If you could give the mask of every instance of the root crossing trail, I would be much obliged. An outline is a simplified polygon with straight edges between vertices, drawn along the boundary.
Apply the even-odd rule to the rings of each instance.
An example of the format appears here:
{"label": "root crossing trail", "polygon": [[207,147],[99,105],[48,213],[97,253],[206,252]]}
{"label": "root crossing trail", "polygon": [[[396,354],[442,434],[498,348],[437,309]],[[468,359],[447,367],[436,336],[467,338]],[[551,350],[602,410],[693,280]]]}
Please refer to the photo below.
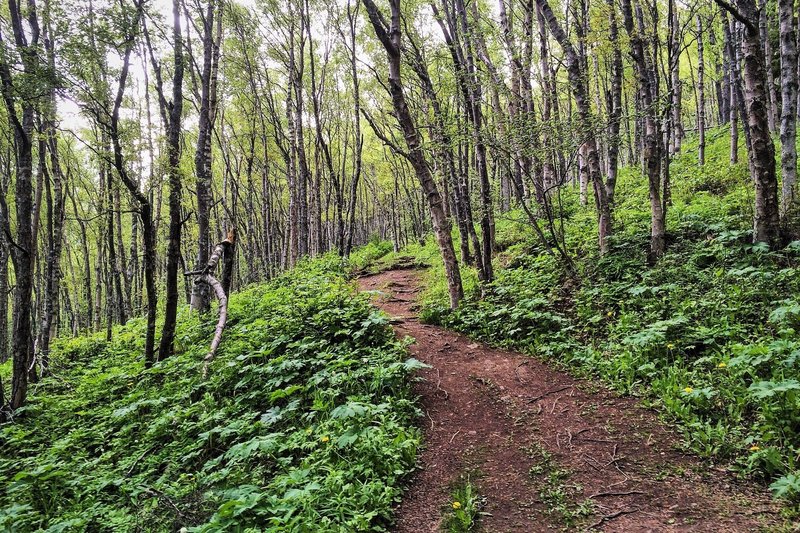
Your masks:
{"label": "root crossing trail", "polygon": [[781,519],[764,490],[739,483],[723,469],[708,466],[678,450],[682,439],[659,422],[654,414],[632,399],[619,397],[592,382],[574,378],[526,355],[492,348],[440,327],[422,324],[416,318],[419,277],[414,270],[395,270],[359,279],[361,291],[375,291],[374,303],[390,315],[397,334],[417,339],[410,349],[413,356],[432,367],[423,371],[416,387],[426,415],[420,423],[426,437],[419,467],[397,512],[396,531],[403,533],[438,532],[453,484],[467,475],[486,502],[479,523],[483,532],[594,531],[710,531],[721,532],[774,530]]}

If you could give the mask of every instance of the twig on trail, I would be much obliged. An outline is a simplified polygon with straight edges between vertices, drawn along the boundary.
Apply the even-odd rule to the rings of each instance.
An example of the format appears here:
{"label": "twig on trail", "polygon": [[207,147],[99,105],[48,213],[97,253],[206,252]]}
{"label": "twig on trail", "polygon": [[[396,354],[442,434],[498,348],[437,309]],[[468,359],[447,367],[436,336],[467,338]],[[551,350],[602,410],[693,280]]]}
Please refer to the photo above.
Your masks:
{"label": "twig on trail", "polygon": [[596,498],[612,496],[640,495],[646,494],[645,492],[634,490],[629,491],[613,491],[601,492],[593,494],[588,496],[588,498]]}
{"label": "twig on trail", "polygon": [[606,522],[627,514],[631,514],[639,511],[638,507],[637,509],[624,509],[608,515],[605,515],[596,522],[587,527],[586,530],[591,530],[596,528],[602,525]]}
{"label": "twig on trail", "polygon": [[620,471],[620,473],[626,478],[618,482],[612,484],[608,486],[609,489],[626,483],[629,481],[629,477],[627,475]]}
{"label": "twig on trail", "polygon": [[529,404],[537,401],[551,394],[558,393],[573,387],[572,385],[568,385],[557,389],[552,390],[531,398],[527,400]]}
{"label": "twig on trail", "polygon": [[[589,431],[594,428],[586,428],[578,430],[574,435],[571,435],[571,438],[573,437],[577,438],[578,437],[583,433]],[[570,445],[571,443],[571,439],[570,440]]]}
{"label": "twig on trail", "polygon": [[614,446],[610,461],[605,465],[606,467],[610,465],[614,464],[619,461],[624,459],[624,455],[623,457],[617,457],[618,443],[615,443]]}
{"label": "twig on trail", "polygon": [[584,462],[599,472],[603,470],[602,466],[595,460],[591,458],[584,454],[581,458],[585,461]]}
{"label": "twig on trail", "polygon": [[578,436],[582,433],[586,431],[588,431],[588,429],[584,429],[580,430],[574,434],[572,433],[570,429],[567,429],[568,439],[567,445],[571,450],[572,448],[572,439]]}
{"label": "twig on trail", "polygon": [[615,445],[616,441],[605,439],[585,438],[582,439],[589,442],[604,443],[611,443]]}
{"label": "twig on trail", "polygon": [[515,367],[515,376],[520,383],[524,385],[525,384],[527,382],[520,377],[518,372],[519,368],[529,363],[529,361],[524,361]]}
{"label": "twig on trail", "polygon": [[436,368],[437,378],[437,382],[436,386],[437,392],[440,391],[444,393],[444,399],[447,400],[449,399],[449,395],[446,390],[445,390],[440,387],[441,381],[440,372],[438,368]]}
{"label": "twig on trail", "polygon": [[431,422],[431,430],[433,430],[435,426],[434,420],[433,419],[427,411],[426,410],[426,415],[427,415]]}
{"label": "twig on trail", "polygon": [[550,413],[551,415],[554,413],[556,405],[560,399],[560,397],[557,397],[553,403]]}
{"label": "twig on trail", "polygon": [[454,433],[449,442],[450,443],[452,443],[455,438],[461,431],[460,429]]}

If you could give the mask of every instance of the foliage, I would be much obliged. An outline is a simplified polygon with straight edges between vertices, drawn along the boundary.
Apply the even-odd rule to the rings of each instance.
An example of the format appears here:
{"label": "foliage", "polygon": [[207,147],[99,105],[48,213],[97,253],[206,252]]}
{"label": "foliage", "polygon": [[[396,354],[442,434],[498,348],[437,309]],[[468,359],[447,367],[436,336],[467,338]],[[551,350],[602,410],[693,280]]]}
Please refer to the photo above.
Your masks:
{"label": "foliage", "polygon": [[207,381],[200,378],[200,364],[216,317],[180,316],[177,337],[179,354],[145,370],[141,356],[144,321],[137,319],[118,329],[109,343],[101,335],[58,341],[53,354],[54,374],[38,385],[29,405],[16,415],[16,422],[0,427],[0,479],[6,488],[0,497],[0,529],[22,531],[175,531],[185,526],[191,531],[382,531],[390,522],[390,509],[399,497],[401,480],[414,466],[420,436],[411,423],[418,412],[411,397],[408,376],[421,363],[405,359],[405,346],[395,339],[384,315],[376,311],[345,282],[338,257],[324,257],[268,283],[232,296],[228,329]]}

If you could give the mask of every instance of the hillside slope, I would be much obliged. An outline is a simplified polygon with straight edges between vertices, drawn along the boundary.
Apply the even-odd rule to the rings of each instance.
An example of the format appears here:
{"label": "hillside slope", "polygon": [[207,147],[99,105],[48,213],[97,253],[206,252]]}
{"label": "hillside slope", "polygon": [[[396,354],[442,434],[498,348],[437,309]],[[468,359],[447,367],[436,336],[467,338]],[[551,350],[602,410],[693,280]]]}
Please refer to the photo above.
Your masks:
{"label": "hillside slope", "polygon": [[420,435],[411,424],[417,410],[410,396],[408,375],[418,364],[406,358],[405,346],[396,340],[384,317],[344,280],[338,258],[327,258],[306,264],[267,285],[256,286],[231,297],[228,329],[207,381],[201,378],[202,361],[216,317],[181,316],[178,332],[179,354],[145,370],[141,356],[145,322],[139,318],[114,331],[113,341],[107,343],[102,335],[60,341],[55,351],[53,375],[36,385],[29,405],[14,423],[0,427],[0,485],[0,529],[15,531],[175,531],[186,526],[190,531],[381,531],[391,520],[391,506],[399,499],[401,479],[414,465]]}

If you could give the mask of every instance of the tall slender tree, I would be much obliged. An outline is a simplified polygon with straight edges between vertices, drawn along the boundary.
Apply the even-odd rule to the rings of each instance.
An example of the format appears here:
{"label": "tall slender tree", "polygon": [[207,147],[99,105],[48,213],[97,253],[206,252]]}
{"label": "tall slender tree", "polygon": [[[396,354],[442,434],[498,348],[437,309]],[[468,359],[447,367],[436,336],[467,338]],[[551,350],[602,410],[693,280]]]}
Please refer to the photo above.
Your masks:
{"label": "tall slender tree", "polygon": [[779,0],[780,52],[781,111],[780,120],[782,194],[782,210],[786,214],[795,203],[797,175],[796,126],[797,117],[798,85],[797,25],[794,0]]}
{"label": "tall slender tree", "polygon": [[774,144],[769,131],[767,116],[767,93],[764,55],[758,27],[759,10],[754,0],[736,0],[735,6],[723,0],[715,0],[722,8],[730,13],[743,27],[742,51],[744,58],[744,76],[746,115],[749,128],[748,159],[755,187],[754,242],[762,242],[776,247],[780,241],[779,214]]}
{"label": "tall slender tree", "polygon": [[459,268],[450,232],[450,222],[445,215],[441,194],[427,164],[417,128],[407,103],[401,77],[401,22],[400,0],[390,0],[391,17],[388,24],[373,0],[362,0],[373,28],[387,55],[389,72],[388,81],[389,91],[397,120],[402,130],[408,151],[406,157],[414,170],[427,199],[436,239],[444,264],[451,308],[456,308],[463,297],[463,290]]}

